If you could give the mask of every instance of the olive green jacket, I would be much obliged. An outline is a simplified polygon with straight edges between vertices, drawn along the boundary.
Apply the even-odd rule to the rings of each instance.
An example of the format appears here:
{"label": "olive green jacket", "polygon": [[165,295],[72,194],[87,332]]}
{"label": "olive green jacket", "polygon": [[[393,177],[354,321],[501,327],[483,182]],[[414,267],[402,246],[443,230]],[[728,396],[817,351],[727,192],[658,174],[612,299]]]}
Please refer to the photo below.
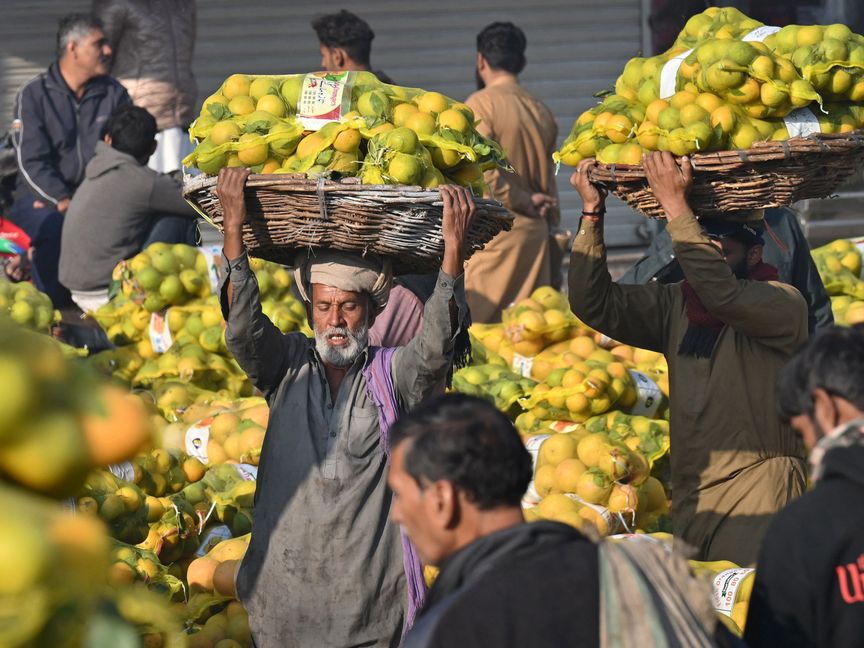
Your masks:
{"label": "olive green jacket", "polygon": [[774,390],[783,365],[808,336],[808,306],[796,288],[777,282],[738,281],[716,247],[709,242],[692,212],[670,222],[667,228],[683,272],[709,312],[725,323],[710,358],[681,357],[677,351],[689,325],[681,284],[626,285],[613,283],[607,268],[601,225],[583,218],[572,251],[569,280],[569,295],[572,311],[587,324],[619,342],[663,353],[668,361],[670,382],[673,527],[676,537],[696,547],[698,559],[729,559],[741,564],[755,561],[760,541],[772,514],[805,489],[804,453],[797,436],[777,415]]}

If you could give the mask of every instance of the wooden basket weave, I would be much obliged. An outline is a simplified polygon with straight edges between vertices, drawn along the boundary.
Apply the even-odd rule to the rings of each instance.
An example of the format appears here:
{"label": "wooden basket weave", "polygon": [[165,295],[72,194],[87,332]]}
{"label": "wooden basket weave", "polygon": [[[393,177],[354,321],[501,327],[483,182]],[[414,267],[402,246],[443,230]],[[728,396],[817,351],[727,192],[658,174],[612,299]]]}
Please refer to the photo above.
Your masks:
{"label": "wooden basket weave", "polygon": [[[438,191],[403,185],[364,185],[356,178],[347,178],[339,181],[307,179],[304,174],[249,175],[246,186],[247,221],[243,229],[243,241],[251,255],[291,266],[296,251],[306,248],[332,248],[363,253],[373,253],[391,258],[395,274],[435,272],[439,269],[443,256],[442,215],[443,204]],[[467,257],[479,250],[500,232],[511,229],[513,216],[496,201],[476,198],[477,210],[468,236]],[[221,231],[223,214],[216,193],[216,178],[197,176],[186,180],[183,195],[204,217]]]}
{"label": "wooden basket weave", "polygon": [[[694,154],[691,158],[695,180],[687,200],[699,217],[719,217],[726,213],[789,205],[798,200],[827,197],[864,163],[864,130],[850,133],[799,137],[777,142],[759,142],[749,149]],[[633,208],[648,217],[661,218],[666,217],[646,181],[643,166],[615,165],[599,165],[590,172],[591,180],[603,185]]]}

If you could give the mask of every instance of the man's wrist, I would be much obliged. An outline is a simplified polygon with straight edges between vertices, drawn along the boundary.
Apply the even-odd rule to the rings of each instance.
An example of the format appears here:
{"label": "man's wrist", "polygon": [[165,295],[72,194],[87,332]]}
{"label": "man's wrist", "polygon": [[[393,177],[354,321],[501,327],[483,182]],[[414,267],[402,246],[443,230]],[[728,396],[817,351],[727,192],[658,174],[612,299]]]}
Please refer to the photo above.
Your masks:
{"label": "man's wrist", "polygon": [[673,201],[669,201],[660,204],[666,214],[668,220],[673,220],[685,214],[690,212],[690,207],[686,200],[677,200]]}

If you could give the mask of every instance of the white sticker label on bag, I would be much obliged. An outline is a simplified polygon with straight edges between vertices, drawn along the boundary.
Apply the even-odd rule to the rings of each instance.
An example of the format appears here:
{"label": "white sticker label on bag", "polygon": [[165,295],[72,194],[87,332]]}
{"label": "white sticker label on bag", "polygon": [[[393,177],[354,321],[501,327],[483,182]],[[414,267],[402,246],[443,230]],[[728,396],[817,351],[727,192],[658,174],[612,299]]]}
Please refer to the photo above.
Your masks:
{"label": "white sticker label on bag", "polygon": [[186,433],[185,440],[185,445],[186,453],[191,456],[196,458],[206,465],[209,463],[208,456],[208,448],[210,429],[213,417],[208,417],[189,427]]}
{"label": "white sticker label on bag", "polygon": [[230,529],[225,525],[219,525],[209,529],[204,536],[198,549],[195,553],[195,557],[203,557],[211,550],[221,542],[233,538]]}
{"label": "white sticker label on bag", "polygon": [[218,291],[221,277],[222,256],[221,249],[217,246],[204,246],[197,249],[203,254],[207,262],[208,273],[208,277],[211,285],[211,289],[214,294]]}
{"label": "white sticker label on bag", "polygon": [[670,59],[663,67],[661,71],[659,95],[661,99],[666,99],[674,95],[677,91],[677,75],[681,65],[684,60],[689,54],[693,52],[693,48]]}
{"label": "white sticker label on bag", "polygon": [[553,435],[547,434],[538,435],[532,436],[525,440],[525,446],[531,455],[532,457],[532,471],[536,470],[536,467],[540,449],[544,441]]}
{"label": "white sticker label on bag", "polygon": [[134,483],[135,476],[134,465],[130,462],[122,462],[124,463],[109,465],[108,468],[109,472],[117,478],[127,482]]}
{"label": "white sticker label on bag", "polygon": [[735,603],[738,590],[749,573],[756,571],[751,568],[735,568],[722,571],[713,578],[713,582],[712,601],[715,608],[718,612],[731,616],[732,611]]}
{"label": "white sticker label on bag", "polygon": [[652,418],[656,415],[662,401],[663,393],[657,384],[648,376],[641,372],[631,369],[629,372],[637,388],[638,396],[636,404],[631,408],[630,413],[636,415]]}
{"label": "white sticker label on bag", "polygon": [[762,26],[753,30],[743,37],[741,40],[747,42],[762,42],[769,36],[780,31],[781,28],[776,26]]}
{"label": "white sticker label on bag", "polygon": [[531,480],[522,500],[522,508],[532,508],[540,503],[542,499],[536,491],[534,479]]}
{"label": "white sticker label on bag", "polygon": [[250,464],[235,464],[235,468],[242,479],[246,481],[257,481],[258,467]]}
{"label": "white sticker label on bag", "polygon": [[820,125],[817,116],[807,107],[796,109],[783,118],[790,137],[805,137],[812,134],[817,134],[821,132]]}
{"label": "white sticker label on bag", "polygon": [[306,75],[303,81],[297,107],[297,116],[306,130],[317,131],[330,121],[342,121],[343,97],[353,78],[349,72],[336,72],[334,73],[311,73]]}
{"label": "white sticker label on bag", "polygon": [[173,344],[173,340],[167,322],[167,308],[165,311],[152,313],[149,328],[149,336],[152,348],[156,352],[161,354],[167,352]]}
{"label": "white sticker label on bag", "polygon": [[531,377],[531,372],[533,365],[534,358],[522,356],[518,354],[514,354],[512,365],[512,368],[515,372],[524,377]]}

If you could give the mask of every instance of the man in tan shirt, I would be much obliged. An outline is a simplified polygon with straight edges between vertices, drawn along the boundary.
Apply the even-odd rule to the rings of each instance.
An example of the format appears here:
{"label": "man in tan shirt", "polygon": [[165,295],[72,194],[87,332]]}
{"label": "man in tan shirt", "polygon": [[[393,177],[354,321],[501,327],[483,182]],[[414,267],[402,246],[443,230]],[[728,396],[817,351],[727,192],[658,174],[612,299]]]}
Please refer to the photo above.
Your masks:
{"label": "man in tan shirt", "polygon": [[557,225],[560,217],[551,155],[556,146],[557,126],[550,110],[520,86],[518,76],[524,67],[526,40],[523,31],[510,22],[490,24],[478,35],[476,73],[480,89],[465,101],[473,110],[478,121],[477,131],[501,144],[515,173],[496,170],[486,172],[485,178],[490,196],[501,202],[515,214],[512,230],[500,234],[466,264],[466,294],[474,322],[485,323],[500,321],[501,311],[511,303],[528,296],[536,287],[550,283],[550,225]]}
{"label": "man in tan shirt", "polygon": [[779,282],[777,269],[762,262],[762,241],[756,231],[739,222],[697,220],[685,198],[693,180],[689,161],[684,157],[682,171],[669,153],[653,153],[645,161],[646,174],[654,194],[666,213],[673,249],[687,280],[674,284],[629,285],[612,283],[607,266],[603,232],[604,192],[587,180],[593,160],[582,161],[571,180],[583,199],[583,216],[571,251],[569,295],[572,311],[589,326],[623,343],[663,353],[668,361],[671,393],[671,459],[673,535],[696,549],[695,560],[730,560],[740,565],[755,563],[762,538],[773,515],[806,489],[806,465],[800,439],[777,414],[775,386],[785,363],[808,336],[808,304],[794,287]]}

